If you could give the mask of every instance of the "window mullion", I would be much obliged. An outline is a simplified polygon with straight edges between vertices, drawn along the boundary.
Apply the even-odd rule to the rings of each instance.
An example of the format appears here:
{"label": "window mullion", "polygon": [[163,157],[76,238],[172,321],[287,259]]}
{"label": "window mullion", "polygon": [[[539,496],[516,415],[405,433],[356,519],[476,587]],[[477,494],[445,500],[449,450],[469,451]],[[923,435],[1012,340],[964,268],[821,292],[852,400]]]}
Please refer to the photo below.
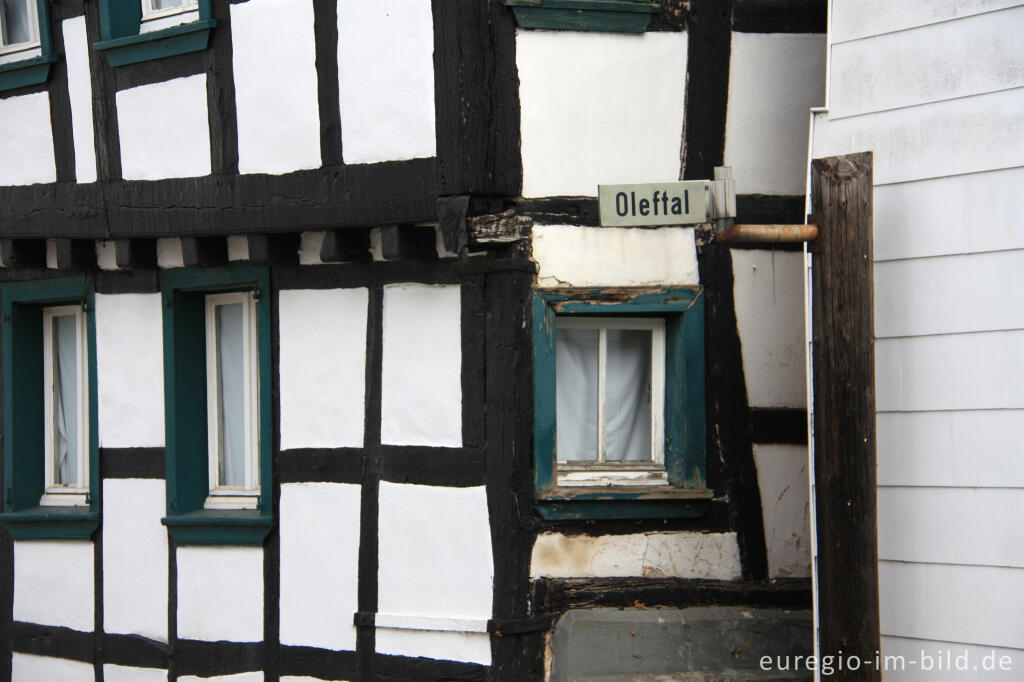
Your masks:
{"label": "window mullion", "polygon": [[606,377],[607,355],[607,329],[602,326],[599,330],[598,365],[598,453],[597,462],[604,462],[606,458]]}

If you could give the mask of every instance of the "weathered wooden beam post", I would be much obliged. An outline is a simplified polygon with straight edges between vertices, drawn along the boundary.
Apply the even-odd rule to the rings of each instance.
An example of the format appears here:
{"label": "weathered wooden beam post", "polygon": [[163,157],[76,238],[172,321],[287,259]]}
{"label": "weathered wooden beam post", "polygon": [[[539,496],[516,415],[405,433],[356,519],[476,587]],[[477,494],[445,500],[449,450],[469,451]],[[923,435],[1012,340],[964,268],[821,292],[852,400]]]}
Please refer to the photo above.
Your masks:
{"label": "weathered wooden beam post", "polygon": [[875,427],[872,212],[872,153],[862,153],[812,161],[812,205],[819,232],[814,250],[813,271],[813,342],[814,432],[820,656],[855,656],[865,662],[854,671],[845,666],[834,675],[836,680],[879,680],[881,676],[874,660],[880,641],[877,552],[876,492],[876,431]]}

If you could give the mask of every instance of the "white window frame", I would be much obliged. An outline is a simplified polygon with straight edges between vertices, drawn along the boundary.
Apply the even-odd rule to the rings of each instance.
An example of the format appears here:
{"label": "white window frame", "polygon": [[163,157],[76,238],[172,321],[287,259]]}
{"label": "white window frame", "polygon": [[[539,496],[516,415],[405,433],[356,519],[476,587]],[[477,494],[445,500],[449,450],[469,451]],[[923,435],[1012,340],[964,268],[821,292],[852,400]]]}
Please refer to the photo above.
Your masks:
{"label": "white window frame", "polygon": [[[669,485],[664,463],[665,354],[665,322],[664,318],[633,316],[628,317],[574,316],[557,315],[556,320],[556,339],[558,329],[595,329],[599,331],[598,358],[598,452],[594,462],[560,460],[556,457],[556,480],[559,487],[628,485],[635,486]],[[646,462],[604,462],[606,442],[606,393],[607,333],[608,329],[623,330],[645,330],[651,332],[651,460]]]}
{"label": "white window frame", "polygon": [[199,19],[198,8],[198,0],[186,0],[185,4],[167,9],[155,9],[153,0],[140,0],[141,4],[142,14],[140,25],[140,33],[145,33],[160,30],[174,26],[192,22]]}
{"label": "white window frame", "polygon": [[28,8],[28,15],[32,39],[28,41],[19,43],[7,44],[1,36],[6,33],[6,27],[4,24],[4,13],[1,8],[10,0],[0,0],[0,55],[15,53],[36,48],[40,46],[40,39],[38,9],[35,0],[27,0]]}
{"label": "white window frame", "polygon": [[[66,305],[43,308],[43,317],[44,445],[44,492],[40,501],[40,506],[88,506],[89,484],[89,418],[88,353],[85,315],[80,305]],[[55,378],[56,349],[53,336],[53,322],[55,317],[74,315],[76,332],[76,362],[77,376],[78,474],[78,485],[59,485],[56,480],[57,472],[55,464],[56,446]]]}
{"label": "white window frame", "polygon": [[[205,503],[206,509],[254,509],[258,507],[260,492],[259,467],[259,377],[256,300],[252,291],[211,294],[205,297],[205,317],[208,455],[209,471],[209,495]],[[245,486],[223,486],[219,484],[220,443],[218,414],[220,397],[218,390],[218,365],[216,311],[218,306],[242,303],[244,338],[243,354],[245,407]]]}

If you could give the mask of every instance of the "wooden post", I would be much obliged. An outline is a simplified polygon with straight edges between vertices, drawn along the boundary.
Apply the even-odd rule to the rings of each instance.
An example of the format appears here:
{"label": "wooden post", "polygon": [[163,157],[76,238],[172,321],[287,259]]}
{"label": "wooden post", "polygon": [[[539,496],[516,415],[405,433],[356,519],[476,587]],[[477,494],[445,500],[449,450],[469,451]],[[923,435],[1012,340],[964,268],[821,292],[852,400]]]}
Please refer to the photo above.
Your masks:
{"label": "wooden post", "polygon": [[812,205],[819,231],[813,257],[813,348],[814,430],[820,656],[858,656],[864,663],[853,672],[844,665],[830,680],[878,680],[882,677],[874,662],[880,643],[877,553],[873,293],[872,200],[872,153],[862,153],[812,161]]}

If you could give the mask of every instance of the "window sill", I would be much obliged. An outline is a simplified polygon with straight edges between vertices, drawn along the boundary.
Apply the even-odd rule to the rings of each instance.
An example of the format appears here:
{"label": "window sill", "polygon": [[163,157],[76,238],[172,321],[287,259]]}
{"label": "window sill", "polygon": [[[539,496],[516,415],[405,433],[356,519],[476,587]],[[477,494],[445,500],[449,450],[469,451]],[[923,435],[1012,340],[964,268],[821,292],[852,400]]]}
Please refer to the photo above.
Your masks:
{"label": "window sill", "polygon": [[651,15],[659,8],[654,3],[635,0],[505,0],[505,5],[512,7],[519,28],[642,33],[646,31]]}
{"label": "window sill", "polygon": [[109,64],[114,67],[204,50],[208,47],[210,33],[217,23],[215,19],[204,19],[193,22],[170,27],[161,30],[136,34],[93,43],[93,49],[106,53]]}
{"label": "window sill", "polygon": [[257,510],[202,510],[163,518],[162,523],[169,528],[171,535],[179,545],[202,546],[260,546],[270,531],[273,523],[272,517],[268,516]]}
{"label": "window sill", "polygon": [[86,507],[66,506],[62,507],[49,506],[31,508],[19,511],[0,514],[0,523],[4,524],[14,540],[89,540],[99,525],[99,513]]}
{"label": "window sill", "polygon": [[713,497],[713,491],[708,489],[696,489],[667,486],[621,486],[581,487],[573,486],[556,488],[538,495],[537,502],[538,513],[546,520],[580,519],[585,520],[675,518],[689,518],[701,516],[706,510],[708,501]]}
{"label": "window sill", "polygon": [[50,53],[0,65],[0,91],[5,91],[17,88],[44,83],[48,80],[51,65],[57,61],[57,57]]}

